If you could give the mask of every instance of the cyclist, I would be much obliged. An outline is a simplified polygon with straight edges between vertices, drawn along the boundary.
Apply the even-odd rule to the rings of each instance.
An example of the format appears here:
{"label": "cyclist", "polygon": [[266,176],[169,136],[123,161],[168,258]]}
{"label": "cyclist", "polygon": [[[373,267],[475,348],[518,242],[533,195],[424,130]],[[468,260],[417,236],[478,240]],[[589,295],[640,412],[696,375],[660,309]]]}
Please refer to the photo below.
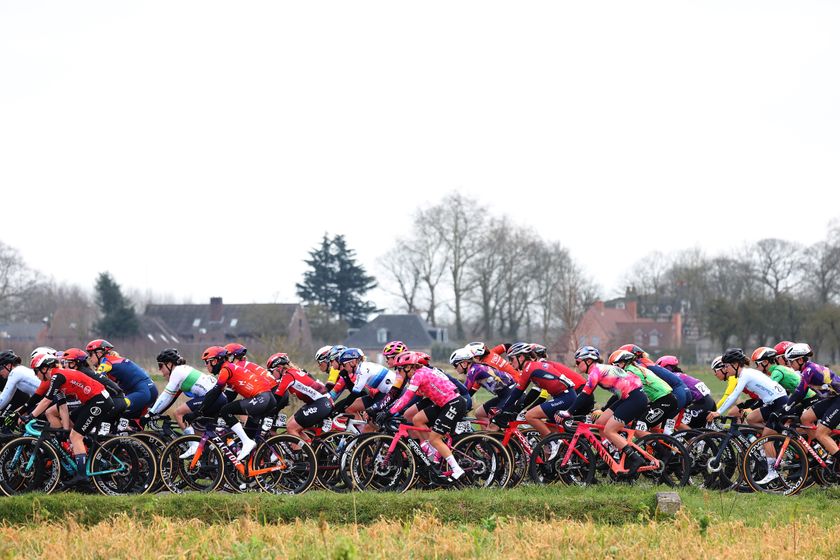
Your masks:
{"label": "cyclist", "polygon": [[381,365],[364,360],[364,354],[357,348],[346,348],[340,355],[338,361],[340,365],[340,378],[336,384],[330,392],[330,397],[335,400],[343,391],[346,386],[350,385],[350,394],[340,401],[336,402],[335,407],[336,412],[358,413],[369,408],[376,402],[386,397],[394,386],[396,379],[396,373]]}
{"label": "cyclist", "polygon": [[476,362],[488,365],[499,371],[503,371],[511,376],[514,380],[518,382],[520,373],[505,359],[500,355],[506,350],[505,345],[499,345],[490,350],[483,342],[472,342],[464,347],[471,351]]}
{"label": "cyclist", "polygon": [[22,359],[12,350],[0,351],[0,376],[5,382],[0,395],[0,411],[8,406],[12,409],[17,409],[27,403],[41,383],[32,370],[22,365]]}
{"label": "cyclist", "polygon": [[[263,376],[272,380],[272,382],[276,382],[274,376],[265,368],[257,363],[246,360],[247,349],[244,345],[237,343],[230,343],[224,346],[228,353],[228,361],[236,364],[244,368],[245,370],[258,376]],[[277,412],[289,405],[289,396],[286,394],[279,398],[275,392],[276,406]],[[236,397],[235,392],[229,388],[226,390],[228,401],[233,401]]]}
{"label": "cyclist", "polygon": [[649,429],[658,426],[675,417],[679,410],[677,401],[670,386],[662,379],[643,366],[639,365],[636,355],[630,351],[620,349],[613,352],[608,359],[610,363],[636,376],[641,380],[643,389],[648,399],[649,403],[644,420]]}
{"label": "cyclist", "polygon": [[588,376],[587,381],[577,398],[574,408],[577,408],[577,402],[590,396],[598,386],[612,392],[616,398],[604,413],[598,416],[596,424],[602,427],[603,436],[625,455],[625,466],[632,474],[646,460],[631,447],[628,447],[627,440],[619,433],[625,426],[643,417],[648,405],[648,400],[644,392],[641,379],[616,366],[603,364],[599,350],[591,346],[582,346],[576,350],[574,357],[577,371]]}
{"label": "cyclist", "polygon": [[664,381],[672,388],[673,395],[676,400],[677,411],[684,409],[691,397],[689,389],[680,377],[671,372],[667,369],[656,365],[642,348],[634,344],[628,344],[618,348],[621,350],[626,350],[632,352],[636,358],[636,365],[640,368],[645,368]]}
{"label": "cyclist", "polygon": [[[144,418],[148,419],[152,415],[159,415],[166,411],[175,401],[182,392],[190,399],[175,408],[174,415],[176,421],[186,435],[194,434],[194,429],[186,423],[184,417],[188,414],[200,410],[204,403],[204,397],[217,383],[216,377],[202,372],[188,365],[177,349],[173,348],[168,348],[161,351],[156,358],[160,373],[167,381],[165,389],[152,406]],[[227,397],[222,393],[206,411],[207,415],[214,416],[227,402]],[[191,457],[196,453],[199,442],[192,442],[180,458],[185,459]]]}
{"label": "cyclist", "polygon": [[794,343],[790,341],[781,341],[774,346],[777,355],[775,359],[777,364],[786,366],[787,362],[785,358],[785,351]]}
{"label": "cyclist", "polygon": [[525,415],[525,420],[543,436],[549,435],[551,431],[546,424],[545,418],[553,419],[558,411],[567,411],[575,402],[577,395],[576,391],[585,385],[585,380],[580,374],[561,364],[563,370],[546,361],[539,360],[534,353],[533,344],[520,342],[512,345],[506,353],[513,366],[520,372],[518,383],[508,395],[506,401],[500,405],[502,415],[501,422],[505,421],[504,414],[509,414],[514,410],[517,401],[531,382],[549,393],[551,399],[528,410]]}
{"label": "cyclist", "polygon": [[317,350],[314,357],[319,370],[323,373],[327,374],[327,382],[325,383],[325,387],[328,391],[334,386],[339,374],[337,370],[330,369],[329,362],[329,357],[332,346],[329,345],[323,346]]}
{"label": "cyclist", "polygon": [[829,454],[835,464],[835,469],[840,463],[840,450],[836,442],[832,439],[831,434],[840,422],[840,378],[830,369],[811,360],[813,352],[810,346],[804,343],[797,343],[789,345],[785,352],[785,358],[792,369],[800,373],[801,381],[785,406],[785,410],[789,411],[805,397],[807,388],[812,388],[824,398],[811,406],[802,414],[801,419],[804,424],[816,424],[815,437]]}
{"label": "cyclist", "polygon": [[[496,408],[507,399],[516,384],[512,377],[504,371],[499,371],[486,364],[474,362],[472,352],[465,348],[461,348],[454,351],[450,357],[450,363],[458,373],[465,375],[465,386],[472,397],[482,387],[494,396],[475,409],[475,415],[478,420],[485,420],[489,418],[491,409]],[[497,430],[498,426],[490,424],[488,429]]]}
{"label": "cyclist", "polygon": [[158,397],[157,387],[145,371],[132,361],[122,357],[114,351],[114,346],[105,339],[95,339],[87,344],[85,349],[91,356],[97,366],[96,371],[101,374],[105,375],[117,383],[125,395],[127,407],[121,414],[128,418],[140,418]]}
{"label": "cyclist", "polygon": [[430,402],[413,418],[415,426],[426,428],[431,421],[431,432],[426,432],[429,442],[451,469],[449,476],[456,480],[464,474],[443,437],[453,431],[457,424],[466,414],[468,408],[466,399],[458,393],[457,389],[442,372],[424,365],[430,361],[429,356],[419,352],[405,352],[397,356],[395,367],[407,377],[408,385],[402,395],[387,412],[383,411],[377,417],[377,423],[381,424],[388,415],[399,414],[408,404],[416,393],[424,397]]}
{"label": "cyclist", "polygon": [[[721,359],[723,366],[714,372],[719,379],[725,380],[733,374],[737,379],[737,383],[735,388],[724,403],[717,410],[707,415],[707,422],[711,422],[729,409],[737,400],[743,389],[747,388],[757,395],[763,403],[762,407],[751,411],[747,416],[746,421],[752,424],[765,423],[762,435],[769,435],[777,432],[768,425],[774,417],[783,412],[788,399],[784,388],[778,383],[759,371],[748,367],[749,361],[741,348],[729,348],[722,354]],[[779,476],[775,469],[776,453],[771,441],[764,445],[767,460],[768,470],[767,476],[755,482],[760,485],[766,484]]]}
{"label": "cyclist", "polygon": [[287,422],[286,428],[287,432],[311,444],[311,439],[302,430],[318,425],[331,415],[333,411],[333,400],[328,396],[324,385],[312,377],[306,372],[295,367],[291,363],[287,354],[283,353],[274,353],[268,360],[266,366],[269,372],[279,381],[275,391],[275,397],[281,399],[285,396],[288,401],[288,393],[294,394],[304,403]]}
{"label": "cyclist", "polygon": [[705,427],[707,414],[716,409],[716,404],[707,385],[702,381],[685,373],[681,370],[678,358],[669,354],[659,358],[655,364],[666,369],[679,376],[688,388],[692,396],[684,411],[683,420],[684,424],[680,424],[677,428],[686,429],[684,428],[700,429]]}
{"label": "cyclist", "polygon": [[256,442],[247,434],[246,430],[233,415],[244,415],[248,416],[246,424],[249,431],[255,434],[259,427],[258,421],[276,408],[276,401],[273,395],[273,390],[276,384],[272,378],[250,372],[237,364],[227,361],[227,350],[220,346],[211,346],[204,350],[202,357],[208,372],[217,378],[216,385],[206,392],[203,402],[198,412],[199,415],[208,415],[208,411],[213,410],[215,403],[228,385],[242,398],[223,405],[214,416],[221,416],[243,444],[237,458],[241,461],[250,454],[256,446]]}
{"label": "cyclist", "polygon": [[31,413],[20,418],[21,423],[25,424],[32,418],[37,418],[53,404],[62,401],[65,395],[74,395],[83,404],[74,412],[73,426],[70,432],[70,439],[77,466],[76,472],[69,484],[77,484],[87,480],[86,469],[87,453],[84,442],[84,435],[93,427],[98,419],[111,416],[113,409],[113,403],[106,388],[99,382],[75,370],[59,368],[59,359],[54,355],[46,354],[38,354],[32,359],[30,366],[41,383],[35,394],[42,398]]}
{"label": "cyclist", "polygon": [[329,389],[331,391],[336,383],[337,383],[340,376],[340,366],[338,359],[340,355],[346,348],[344,345],[333,345],[330,349],[327,359],[327,367],[330,373],[329,374],[326,385]]}
{"label": "cyclist", "polygon": [[128,404],[121,388],[106,376],[93,370],[89,364],[89,355],[83,350],[75,347],[64,350],[61,354],[60,363],[66,368],[77,370],[103,384],[108,391],[114,404],[114,417],[119,417],[126,408]]}
{"label": "cyclist", "polygon": [[[752,353],[751,358],[757,369],[781,385],[785,390],[788,395],[793,394],[801,382],[801,375],[787,366],[778,364],[776,359],[777,355],[775,349],[770,347],[758,347]],[[818,398],[815,392],[808,388],[804,400],[801,404],[801,408],[800,412],[811,405]]]}

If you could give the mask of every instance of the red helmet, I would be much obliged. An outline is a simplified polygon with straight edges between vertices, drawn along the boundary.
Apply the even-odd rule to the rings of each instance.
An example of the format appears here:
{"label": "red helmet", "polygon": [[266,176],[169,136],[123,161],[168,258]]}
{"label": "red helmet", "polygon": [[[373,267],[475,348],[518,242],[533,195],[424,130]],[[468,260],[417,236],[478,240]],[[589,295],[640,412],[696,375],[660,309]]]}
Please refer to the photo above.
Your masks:
{"label": "red helmet", "polygon": [[239,359],[244,358],[247,352],[247,348],[243,345],[238,343],[229,343],[224,347],[227,351],[229,355],[233,355],[234,357]]}
{"label": "red helmet", "polygon": [[62,353],[62,359],[66,361],[82,363],[87,361],[89,357],[89,354],[83,350],[78,348],[69,348]]}
{"label": "red helmet", "polygon": [[641,357],[645,355],[645,351],[638,346],[634,344],[626,344],[619,347],[618,350],[624,350],[633,353],[637,358]]}
{"label": "red helmet", "polygon": [[387,343],[384,348],[382,352],[384,356],[389,357],[393,357],[401,353],[408,351],[408,348],[404,342],[397,340]]}
{"label": "red helmet", "polygon": [[774,349],[777,355],[784,356],[785,352],[787,348],[794,344],[790,341],[781,341],[774,346]]}
{"label": "red helmet", "polygon": [[411,365],[428,365],[430,358],[428,355],[421,352],[406,351],[396,356],[395,361],[395,366],[400,367]]}
{"label": "red helmet", "polygon": [[661,357],[656,361],[656,365],[664,368],[673,367],[679,367],[679,359],[675,356],[670,355],[666,355]]}
{"label": "red helmet", "polygon": [[85,348],[87,352],[93,352],[97,350],[103,350],[108,351],[114,348],[112,344],[106,340],[102,339],[96,339],[91,341],[87,344]]}
{"label": "red helmet", "polygon": [[279,367],[288,365],[290,364],[290,360],[287,354],[283,353],[276,353],[268,358],[266,366],[269,371],[273,370]]}
{"label": "red helmet", "polygon": [[30,363],[30,369],[35,370],[44,367],[50,367],[50,368],[59,366],[58,361],[55,355],[49,354],[38,354],[33,357]]}
{"label": "red helmet", "polygon": [[633,352],[622,347],[610,354],[608,362],[613,365],[620,363],[634,361],[636,356]]}
{"label": "red helmet", "polygon": [[227,356],[228,352],[226,348],[221,346],[211,346],[204,350],[201,360],[206,362],[211,359],[216,358],[224,360]]}

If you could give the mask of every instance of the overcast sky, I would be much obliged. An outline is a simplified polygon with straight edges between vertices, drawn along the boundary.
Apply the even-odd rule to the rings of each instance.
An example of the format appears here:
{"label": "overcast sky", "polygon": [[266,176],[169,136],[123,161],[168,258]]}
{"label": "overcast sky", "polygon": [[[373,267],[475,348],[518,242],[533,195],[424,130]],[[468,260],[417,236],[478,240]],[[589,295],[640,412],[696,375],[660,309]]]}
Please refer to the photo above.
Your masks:
{"label": "overcast sky", "polygon": [[91,286],[97,273],[107,269],[126,287],[201,301],[218,294],[230,302],[294,301],[307,253],[326,231],[344,234],[369,272],[377,273],[376,260],[409,225],[412,212],[457,189],[563,243],[610,296],[631,264],[650,252],[700,247],[714,255],[769,236],[810,243],[823,239],[829,220],[840,215],[840,33],[840,3],[831,1],[665,2],[208,2],[194,2],[0,2],[0,182],[3,210],[0,240],[19,249],[28,264],[59,280]]}

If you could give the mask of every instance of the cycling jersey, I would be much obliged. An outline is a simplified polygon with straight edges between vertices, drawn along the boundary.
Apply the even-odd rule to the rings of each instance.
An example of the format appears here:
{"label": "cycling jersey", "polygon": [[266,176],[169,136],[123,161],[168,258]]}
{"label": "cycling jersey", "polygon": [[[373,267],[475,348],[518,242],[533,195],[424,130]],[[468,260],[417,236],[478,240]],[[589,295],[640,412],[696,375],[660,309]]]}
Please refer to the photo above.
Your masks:
{"label": "cycling jersey", "polygon": [[686,386],[688,389],[691,395],[690,403],[700,402],[705,401],[705,397],[711,395],[711,392],[705,383],[698,379],[683,373],[676,373]]}
{"label": "cycling jersey", "polygon": [[[727,386],[723,395],[716,404],[717,408],[720,409],[722,404],[727,400],[734,390],[738,382],[738,378],[735,376],[730,376],[727,382]],[[747,395],[752,399],[756,399],[760,398],[754,393],[747,388],[743,389],[743,393]]]}
{"label": "cycling jersey", "polygon": [[807,361],[800,371],[801,380],[795,391],[790,399],[789,403],[796,403],[804,397],[806,388],[811,387],[824,396],[833,396],[840,395],[840,378],[832,371],[828,368],[811,361]]}
{"label": "cycling jersey", "polygon": [[408,385],[406,389],[397,401],[390,409],[392,415],[402,411],[416,393],[431,400],[436,406],[442,406],[454,399],[460,397],[456,387],[439,371],[426,367],[418,368],[408,381]]}
{"label": "cycling jersey", "polygon": [[338,381],[340,373],[338,369],[330,368],[328,374],[327,383],[330,384],[334,385]]}
{"label": "cycling jersey", "polygon": [[491,351],[485,356],[476,358],[479,362],[489,366],[499,371],[503,371],[509,374],[515,381],[519,381],[520,374],[509,362],[493,351]]}
{"label": "cycling jersey", "polygon": [[690,391],[686,385],[678,375],[663,367],[657,365],[648,359],[643,359],[642,364],[637,367],[642,367],[646,368],[670,386],[674,394],[677,399],[679,408],[683,408],[691,398]]}
{"label": "cycling jersey", "polygon": [[108,398],[109,394],[103,385],[97,381],[76,370],[60,368],[54,368],[50,370],[48,379],[42,382],[34,393],[51,401],[55,401],[66,395],[74,395],[80,402],[85,403],[91,399],[100,395]]}
{"label": "cycling jersey", "polygon": [[32,396],[42,383],[37,377],[32,370],[22,365],[18,365],[11,370],[7,378],[6,383],[0,395],[0,410],[4,409],[12,400],[15,392],[17,390]]}
{"label": "cycling jersey", "polygon": [[[359,396],[366,388],[369,394],[387,393],[395,383],[396,377],[396,373],[390,370],[386,367],[372,362],[361,362],[356,367],[350,377],[352,381],[351,395]],[[342,393],[346,386],[346,379],[343,374],[331,391],[331,395],[333,399]]]}
{"label": "cycling jersey", "polygon": [[256,373],[247,371],[245,368],[233,363],[225,362],[221,367],[217,380],[217,386],[223,388],[227,385],[234,390],[237,394],[246,399],[251,398],[261,393],[272,390],[276,383],[273,378]]}
{"label": "cycling jersey", "polygon": [[[785,389],[788,394],[792,394],[799,385],[801,381],[801,377],[799,373],[788,367],[778,364],[771,364],[768,368],[769,375],[771,379],[779,383]],[[816,395],[811,389],[807,389],[806,398],[811,398]]]}
{"label": "cycling jersey", "polygon": [[287,367],[284,371],[275,390],[275,396],[282,397],[288,391],[295,395],[305,403],[308,404],[323,398],[327,398],[325,391],[324,385],[301,370]]}
{"label": "cycling jersey", "polygon": [[591,395],[595,390],[599,386],[611,392],[620,399],[626,399],[629,394],[635,389],[642,388],[642,382],[640,378],[616,366],[596,363],[589,368],[587,381],[582,390],[582,394]]}
{"label": "cycling jersey", "polygon": [[496,395],[507,390],[513,386],[515,382],[513,378],[506,372],[497,370],[485,364],[477,363],[471,363],[468,369],[465,378],[465,385],[468,391],[473,394],[481,387],[485,388],[490,394]]}
{"label": "cycling jersey", "polygon": [[121,389],[126,393],[131,393],[136,388],[151,382],[151,379],[147,373],[135,363],[125,358],[120,357],[116,352],[111,352],[102,357],[96,371],[107,376],[118,384]]}
{"label": "cycling jersey", "polygon": [[738,374],[738,379],[735,388],[723,404],[718,407],[718,413],[723,414],[736,402],[741,393],[745,388],[750,390],[760,398],[764,404],[769,404],[780,398],[786,398],[786,393],[783,387],[778,383],[759,371],[748,367],[743,367]]}
{"label": "cycling jersey", "polygon": [[173,368],[164,391],[157,399],[149,411],[152,414],[160,414],[168,408],[181,392],[191,398],[202,397],[217,384],[216,378],[206,373],[201,372],[188,365],[179,365]]}
{"label": "cycling jersey", "polygon": [[564,370],[560,370],[547,362],[538,360],[525,363],[521,371],[517,389],[523,392],[531,382],[539,387],[546,390],[551,396],[556,396],[578,386],[582,387],[585,383],[584,377],[564,366]]}
{"label": "cycling jersey", "polygon": [[639,378],[642,382],[642,388],[651,403],[672,392],[671,387],[664,381],[646,368],[629,363],[625,369]]}
{"label": "cycling jersey", "polygon": [[273,377],[267,369],[260,365],[256,363],[248,361],[243,359],[233,363],[235,363],[242,367],[247,371],[256,375],[262,375],[273,379]]}

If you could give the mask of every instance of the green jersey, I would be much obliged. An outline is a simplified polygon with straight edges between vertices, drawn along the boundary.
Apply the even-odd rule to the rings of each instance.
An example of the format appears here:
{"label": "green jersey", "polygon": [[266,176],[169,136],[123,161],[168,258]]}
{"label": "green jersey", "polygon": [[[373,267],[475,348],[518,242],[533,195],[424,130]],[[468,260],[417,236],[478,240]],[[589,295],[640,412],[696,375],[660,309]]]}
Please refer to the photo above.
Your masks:
{"label": "green jersey", "polygon": [[641,379],[643,386],[643,390],[651,403],[672,392],[672,388],[663,380],[645,368],[640,368],[636,365],[630,364],[624,369],[634,374]]}
{"label": "green jersey", "polygon": [[[799,373],[785,366],[777,364],[773,364],[768,367],[770,378],[780,384],[786,391],[789,395],[793,393],[799,385],[801,381],[801,377]],[[809,388],[805,398],[812,398],[816,394]]]}

